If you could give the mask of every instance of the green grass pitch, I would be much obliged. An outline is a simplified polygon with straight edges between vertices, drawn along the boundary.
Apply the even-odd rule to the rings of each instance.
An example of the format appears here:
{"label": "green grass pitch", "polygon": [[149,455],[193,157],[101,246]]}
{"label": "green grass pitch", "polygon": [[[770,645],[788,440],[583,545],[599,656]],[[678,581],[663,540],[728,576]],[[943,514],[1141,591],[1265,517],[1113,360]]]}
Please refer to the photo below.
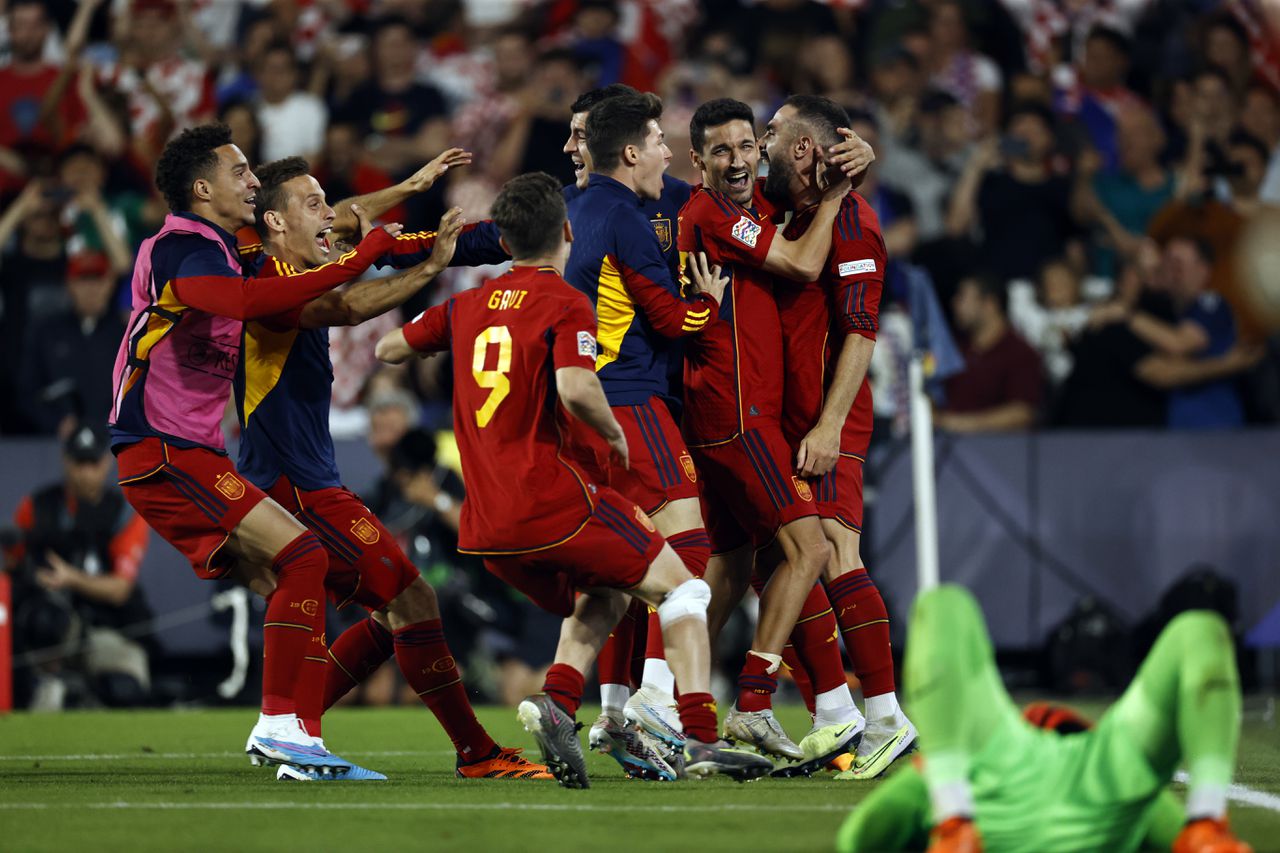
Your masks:
{"label": "green grass pitch", "polygon": [[[724,779],[666,784],[625,781],[612,760],[590,755],[591,790],[563,790],[552,782],[510,782],[455,779],[450,744],[423,708],[338,710],[326,716],[326,740],[338,753],[388,774],[390,783],[282,784],[266,768],[252,768],[238,751],[255,717],[252,710],[82,712],[50,716],[16,714],[0,717],[0,851],[173,851],[177,850],[282,851],[513,850],[578,851],[818,851],[831,849],[838,824],[876,783],[836,782],[829,773],[810,779],[764,780],[742,785]],[[1280,736],[1275,721],[1246,720],[1237,782],[1257,791],[1280,795]],[[1233,824],[1260,851],[1280,851],[1280,812],[1232,803]],[[537,750],[509,709],[481,708],[481,718],[501,743]],[[785,708],[779,713],[790,732],[807,727],[803,709]],[[595,709],[585,708],[579,719],[594,720]]]}

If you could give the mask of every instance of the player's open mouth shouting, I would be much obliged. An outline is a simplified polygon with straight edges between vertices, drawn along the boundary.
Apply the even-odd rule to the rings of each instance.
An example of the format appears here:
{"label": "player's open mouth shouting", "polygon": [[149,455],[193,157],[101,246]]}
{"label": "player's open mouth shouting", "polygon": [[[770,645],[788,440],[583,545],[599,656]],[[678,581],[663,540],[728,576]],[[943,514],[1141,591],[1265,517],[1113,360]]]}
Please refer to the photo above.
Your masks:
{"label": "player's open mouth shouting", "polygon": [[328,236],[332,229],[331,226],[327,226],[316,233],[315,241],[317,246],[324,254],[328,255],[331,249],[331,245]]}

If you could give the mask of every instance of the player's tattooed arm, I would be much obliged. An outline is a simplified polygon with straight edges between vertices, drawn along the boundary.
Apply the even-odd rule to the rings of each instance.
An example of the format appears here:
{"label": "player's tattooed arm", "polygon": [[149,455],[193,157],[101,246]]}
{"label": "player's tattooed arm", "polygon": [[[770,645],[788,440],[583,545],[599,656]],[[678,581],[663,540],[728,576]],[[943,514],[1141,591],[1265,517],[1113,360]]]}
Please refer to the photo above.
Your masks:
{"label": "player's tattooed arm", "polygon": [[625,436],[620,425],[614,416],[595,372],[589,368],[570,366],[555,369],[557,391],[560,399],[568,412],[589,426],[609,444],[614,463],[624,469],[629,468],[629,452]]}
{"label": "player's tattooed arm", "polygon": [[383,314],[403,303],[437,277],[449,263],[464,223],[461,208],[453,208],[442,218],[431,255],[427,260],[397,275],[358,283],[343,291],[332,291],[309,303],[303,309],[299,321],[299,328],[319,328],[356,325]]}
{"label": "player's tattooed arm", "polygon": [[369,219],[376,219],[388,210],[431,188],[439,178],[452,168],[468,165],[472,162],[472,153],[459,148],[449,148],[405,180],[391,187],[351,198],[333,206],[337,214],[332,226],[333,239],[348,238],[359,233],[359,222],[350,211],[351,204],[357,204],[365,210]]}

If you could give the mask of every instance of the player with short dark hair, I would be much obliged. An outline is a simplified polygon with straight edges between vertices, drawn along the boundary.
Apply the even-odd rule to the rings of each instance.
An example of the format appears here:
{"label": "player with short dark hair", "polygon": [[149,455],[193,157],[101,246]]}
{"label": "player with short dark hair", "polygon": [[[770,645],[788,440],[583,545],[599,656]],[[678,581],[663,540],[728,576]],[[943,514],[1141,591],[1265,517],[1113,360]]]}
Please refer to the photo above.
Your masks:
{"label": "player with short dark hair", "polygon": [[[870,384],[865,380],[875,342],[887,254],[875,211],[853,188],[842,197],[834,224],[828,226],[832,246],[818,274],[802,284],[779,281],[775,291],[782,331],[785,369],[782,428],[794,455],[796,471],[811,482],[823,533],[834,552],[821,577],[864,696],[867,722],[847,778],[873,778],[913,748],[916,732],[897,702],[887,609],[859,554],[862,523],[862,467],[869,447],[873,416]],[[764,192],[795,211],[782,235],[794,240],[812,232],[825,194],[813,179],[814,146],[826,147],[841,139],[839,129],[852,124],[844,109],[826,97],[805,95],[789,97],[771,120],[762,141],[770,168]]]}
{"label": "player with short dark hair", "polygon": [[[760,620],[739,679],[737,701],[725,719],[725,734],[770,753],[796,760],[814,760],[852,743],[861,727],[846,684],[824,683],[822,707],[804,747],[794,744],[772,714],[771,701],[784,649],[806,603],[815,599],[815,584],[829,557],[809,485],[793,474],[790,450],[781,428],[783,401],[783,347],[773,276],[803,281],[813,277],[830,246],[831,234],[814,232],[792,241],[783,237],[772,221],[773,207],[758,191],[756,173],[760,158],[750,108],[726,98],[700,105],[690,124],[690,136],[702,144],[690,154],[704,181],[681,212],[678,240],[683,252],[702,252],[729,271],[733,290],[721,305],[720,322],[689,346],[685,363],[685,435],[705,481],[705,495],[713,550],[720,556],[709,575],[719,593],[713,627],[736,602],[751,571],[755,549],[768,578],[761,594]],[[832,223],[849,182],[842,176],[828,189],[817,214]]]}
{"label": "player with short dark hair", "polygon": [[[617,759],[629,773],[637,773],[637,762],[662,764],[653,760],[652,745],[643,734],[646,718],[651,728],[661,724],[652,717],[663,714],[662,708],[674,707],[674,678],[664,659],[657,615],[640,602],[635,602],[608,638],[596,661],[601,695],[601,713],[589,731],[591,748]],[[679,281],[682,265],[675,238],[675,228],[679,213],[692,189],[687,183],[664,172],[662,191],[657,199],[641,199],[640,209],[653,228],[673,280]],[[582,94],[571,106],[570,134],[563,150],[573,161],[577,177],[576,184],[565,189],[566,202],[573,202],[587,186],[591,172],[586,142],[586,121],[591,110],[608,99],[641,94],[625,84],[612,84]],[[683,340],[669,340],[668,382],[672,390],[666,400],[669,406],[678,406],[682,367]],[[698,546],[696,533],[675,542],[678,550]],[[631,690],[636,660],[644,660],[635,694]],[[643,724],[639,732],[627,724],[628,717]]]}
{"label": "player with short dark hair", "polygon": [[319,269],[297,276],[247,277],[241,266],[233,232],[253,222],[258,181],[225,125],[204,125],[184,131],[166,146],[157,168],[157,185],[172,209],[161,230],[139,247],[132,283],[133,311],[114,367],[114,405],[109,419],[121,486],[136,512],[190,560],[199,578],[223,578],[237,561],[272,569],[277,585],[266,612],[262,712],[245,748],[254,759],[347,773],[353,766],[316,745],[298,722],[295,693],[300,669],[323,619],[323,582],[329,564],[321,543],[290,514],[241,475],[227,458],[220,423],[232,380],[240,366],[243,323],[296,308],[360,274],[394,242],[390,230],[372,230],[357,248]]}
{"label": "player with short dark hair", "polygon": [[[559,187],[551,177],[535,173],[511,179],[495,202],[493,210],[505,244],[515,257],[512,271],[429,310],[378,342],[377,356],[396,364],[416,353],[449,350],[453,352],[455,429],[468,483],[459,532],[459,551],[483,556],[488,570],[512,584],[545,609],[566,617],[553,666],[548,671],[543,692],[520,703],[519,719],[538,739],[548,764],[567,788],[589,785],[573,718],[582,700],[583,674],[627,605],[625,594],[641,598],[659,612],[670,662],[681,680],[680,719],[685,735],[685,771],[695,777],[717,772],[748,779],[769,771],[770,762],[717,741],[715,703],[709,691],[710,648],[705,624],[710,588],[687,570],[638,505],[590,477],[567,451],[570,415],[602,438],[622,471],[628,466],[629,444],[596,375],[596,318],[589,301],[561,278],[573,232],[565,215]],[[511,483],[537,483],[536,501],[511,489]],[[558,231],[554,247],[523,257],[515,247],[545,248]]]}
{"label": "player with short dark hair", "polygon": [[[672,409],[671,374],[679,369],[678,339],[701,333],[712,320],[724,282],[702,263],[691,263],[693,296],[683,297],[653,224],[641,210],[642,202],[660,200],[667,184],[664,173],[671,157],[656,117],[661,115],[661,102],[653,95],[631,94],[606,99],[592,108],[586,119],[587,155],[592,167],[586,190],[570,201],[568,210],[576,238],[565,279],[592,299],[598,318],[600,352],[596,364],[602,385],[634,451],[630,470],[611,470],[601,464],[591,472],[641,505],[695,576],[702,575],[710,552],[698,504],[697,472],[676,425]],[[647,664],[643,688],[627,702],[627,714],[675,751],[682,743],[678,722],[671,710],[675,681],[668,668],[658,660],[652,668]],[[659,685],[649,679],[660,667],[667,683]],[[601,162],[615,164],[608,172],[600,169]]]}
{"label": "player with short dark hair", "polygon": [[[245,358],[234,387],[242,429],[239,467],[244,476],[289,510],[319,538],[330,554],[326,586],[339,608],[353,601],[382,617],[349,628],[328,650],[318,633],[301,676],[298,714],[311,736],[321,738],[321,714],[368,672],[380,665],[392,650],[408,683],[435,715],[455,745],[458,776],[470,778],[551,778],[545,769],[496,744],[477,720],[446,642],[435,592],[380,522],[355,494],[343,487],[337,468],[329,425],[332,373],[327,329],[332,326],[356,325],[398,307],[428,284],[450,263],[485,263],[496,260],[483,235],[465,228],[457,208],[442,219],[439,232],[398,235],[388,257],[398,266],[407,258],[428,259],[398,276],[358,283],[345,290],[331,292],[291,311],[245,324]],[[256,224],[266,256],[257,260],[261,275],[295,276],[325,265],[332,250],[328,238],[336,215],[305,159],[291,157],[259,167]],[[324,778],[281,767],[281,778]]]}

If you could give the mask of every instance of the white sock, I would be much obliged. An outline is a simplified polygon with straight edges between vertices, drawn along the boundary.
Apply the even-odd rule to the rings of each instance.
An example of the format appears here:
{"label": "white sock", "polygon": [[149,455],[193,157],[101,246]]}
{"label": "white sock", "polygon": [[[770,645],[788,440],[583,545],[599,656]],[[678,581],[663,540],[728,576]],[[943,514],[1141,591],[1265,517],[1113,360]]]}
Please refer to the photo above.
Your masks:
{"label": "white sock", "polygon": [[1188,791],[1186,807],[1186,814],[1189,821],[1206,818],[1221,819],[1225,817],[1227,810],[1227,785],[1195,785]]}
{"label": "white sock", "polygon": [[602,683],[600,689],[602,708],[602,713],[615,717],[621,717],[626,703],[631,694],[629,685]]}
{"label": "white sock", "polygon": [[666,696],[673,696],[675,687],[675,677],[668,665],[666,660],[658,658],[646,658],[643,669],[642,678],[642,688],[649,688],[660,691]]}
{"label": "white sock", "polygon": [[880,695],[865,698],[865,713],[868,720],[873,721],[883,721],[889,719],[895,719],[901,712],[895,692],[891,692]]}
{"label": "white sock", "polygon": [[853,700],[852,695],[847,685],[841,685],[831,690],[815,695],[815,709],[814,726],[823,727],[831,725],[839,725],[856,720],[859,714]]}
{"label": "white sock", "polygon": [[971,790],[967,781],[960,780],[938,785],[930,785],[929,790],[935,826],[952,817],[972,818],[974,814],[974,804]]}

